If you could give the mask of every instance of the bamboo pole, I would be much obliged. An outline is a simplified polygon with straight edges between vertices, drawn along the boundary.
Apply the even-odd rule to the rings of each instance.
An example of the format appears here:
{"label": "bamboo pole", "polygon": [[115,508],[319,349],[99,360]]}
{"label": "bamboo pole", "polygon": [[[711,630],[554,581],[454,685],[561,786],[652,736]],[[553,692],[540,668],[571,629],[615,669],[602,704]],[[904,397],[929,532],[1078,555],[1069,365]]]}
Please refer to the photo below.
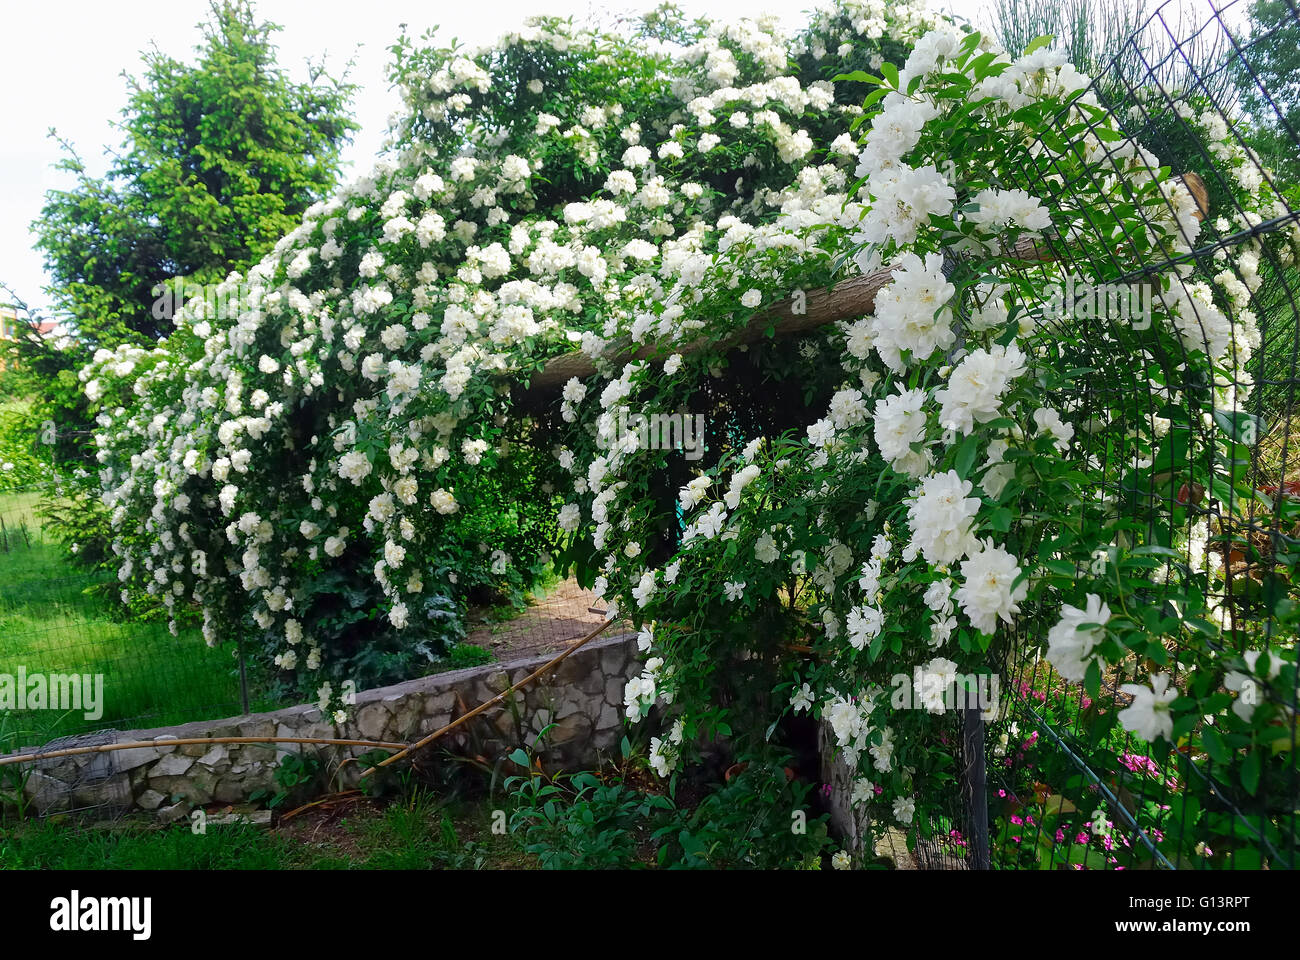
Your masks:
{"label": "bamboo pole", "polygon": [[606,620],[592,631],[522,680],[445,726],[362,772],[363,779],[379,768],[387,766],[420,749],[495,705],[502,703],[512,694],[545,673],[595,638],[612,624],[614,620]]}
{"label": "bamboo pole", "polygon": [[186,738],[129,742],[97,745],[18,755],[0,758],[0,766],[63,757],[141,748],[160,748],[184,745],[281,743],[313,744],[339,746],[362,746],[380,749],[402,750],[406,744],[364,740],[320,738],[276,737],[217,737],[213,738]]}
{"label": "bamboo pole", "polygon": [[[745,326],[720,341],[701,338],[670,348],[660,344],[651,344],[636,348],[629,344],[614,353],[609,361],[615,366],[672,352],[688,355],[709,348],[725,350],[767,338],[769,329],[773,338],[795,335],[833,322],[858,318],[871,313],[878,291],[890,282],[893,268],[883,268],[869,274],[848,278],[832,288],[809,291],[802,297],[785,299],[754,315]],[[524,406],[536,408],[561,389],[570,378],[584,379],[597,373],[594,362],[583,352],[575,351],[550,359],[518,396]],[[1050,247],[1031,237],[1024,237],[1008,252],[1014,259],[1048,261],[1057,259]],[[1194,173],[1185,173],[1176,178],[1187,188],[1197,203],[1199,219],[1204,219],[1209,210],[1208,191],[1202,178]],[[803,312],[793,312],[797,304]]]}

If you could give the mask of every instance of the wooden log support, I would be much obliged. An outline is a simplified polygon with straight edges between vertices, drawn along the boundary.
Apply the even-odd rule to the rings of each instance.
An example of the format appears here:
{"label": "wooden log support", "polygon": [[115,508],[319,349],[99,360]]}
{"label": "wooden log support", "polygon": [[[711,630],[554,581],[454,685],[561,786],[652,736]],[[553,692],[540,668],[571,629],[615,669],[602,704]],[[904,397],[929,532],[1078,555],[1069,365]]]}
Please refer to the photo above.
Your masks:
{"label": "wooden log support", "polygon": [[[884,268],[868,274],[849,278],[830,289],[808,291],[802,300],[786,299],[754,315],[747,324],[725,339],[716,343],[704,337],[674,347],[652,344],[636,347],[630,345],[614,352],[609,361],[616,369],[627,363],[670,353],[691,354],[711,346],[724,350],[763,340],[770,327],[775,338],[796,335],[833,322],[854,319],[871,314],[877,292],[891,280],[892,268]],[[538,408],[560,391],[570,378],[584,379],[598,372],[593,361],[580,350],[553,358],[532,377],[528,385],[516,395],[525,408]],[[1055,258],[1048,244],[1031,238],[1023,238],[1016,243],[1014,258],[1022,260],[1050,260]],[[1178,176],[1197,202],[1200,220],[1209,213],[1208,192],[1202,178],[1193,172]],[[804,308],[800,314],[793,311],[796,305]]]}

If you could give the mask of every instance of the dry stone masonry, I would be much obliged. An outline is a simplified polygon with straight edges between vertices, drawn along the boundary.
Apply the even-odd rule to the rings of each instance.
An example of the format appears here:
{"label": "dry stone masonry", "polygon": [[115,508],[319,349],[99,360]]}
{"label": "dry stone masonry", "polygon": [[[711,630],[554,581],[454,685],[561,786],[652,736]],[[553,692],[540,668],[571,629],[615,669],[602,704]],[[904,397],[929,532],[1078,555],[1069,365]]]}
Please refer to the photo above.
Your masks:
{"label": "dry stone masonry", "polygon": [[[355,786],[363,768],[344,759],[365,754],[369,748],[294,744],[168,744],[172,740],[231,737],[290,737],[356,739],[409,743],[437,730],[526,677],[554,656],[546,654],[526,659],[453,671],[357,693],[352,720],[340,726],[327,721],[315,706],[304,705],[267,713],[146,730],[106,731],[53,741],[42,750],[152,740],[152,746],[40,760],[29,765],[24,791],[35,812],[42,815],[93,808],[146,809],[165,821],[177,820],[199,805],[243,803],[259,790],[276,791],[275,770],[286,753],[313,752],[339,789]],[[635,633],[592,641],[532,683],[445,737],[439,744],[453,751],[492,758],[503,757],[519,746],[536,745],[550,768],[584,766],[616,751],[623,734],[623,689],[629,677],[640,672]]]}

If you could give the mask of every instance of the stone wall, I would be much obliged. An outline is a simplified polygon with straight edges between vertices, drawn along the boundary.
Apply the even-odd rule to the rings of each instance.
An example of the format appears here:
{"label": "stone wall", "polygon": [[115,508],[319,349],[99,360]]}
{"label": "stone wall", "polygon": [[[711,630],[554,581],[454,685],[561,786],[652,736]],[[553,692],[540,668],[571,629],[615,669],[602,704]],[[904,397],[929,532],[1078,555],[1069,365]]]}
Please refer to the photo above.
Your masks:
{"label": "stone wall", "polygon": [[[54,741],[42,749],[151,740],[158,745],[37,761],[26,766],[30,772],[24,790],[33,808],[41,815],[88,808],[145,809],[165,820],[179,819],[199,805],[241,803],[258,790],[276,791],[275,771],[283,755],[305,751],[316,756],[336,789],[355,786],[362,769],[355,762],[340,766],[347,757],[364,755],[369,748],[289,744],[167,744],[169,740],[218,737],[313,737],[409,743],[435,731],[524,678],[554,656],[550,654],[449,672],[357,693],[352,721],[338,726],[324,720],[316,707],[305,705],[267,713],[146,730],[107,731]],[[534,746],[539,733],[550,725],[540,754],[549,769],[590,766],[603,755],[616,754],[624,731],[622,703],[626,679],[640,671],[635,633],[594,640],[500,705],[482,713],[420,754],[425,763],[442,747],[494,762],[520,746]]]}

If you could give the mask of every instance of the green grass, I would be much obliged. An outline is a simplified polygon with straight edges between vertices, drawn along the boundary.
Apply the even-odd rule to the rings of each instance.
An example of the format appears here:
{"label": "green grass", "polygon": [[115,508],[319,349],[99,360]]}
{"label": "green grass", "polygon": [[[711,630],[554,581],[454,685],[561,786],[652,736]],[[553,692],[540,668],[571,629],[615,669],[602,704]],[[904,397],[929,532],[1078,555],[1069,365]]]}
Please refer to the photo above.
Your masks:
{"label": "green grass", "polygon": [[36,511],[38,492],[0,494],[0,673],[15,674],[20,666],[30,673],[103,674],[103,717],[87,722],[81,713],[63,714],[50,710],[12,712],[0,717],[0,753],[94,727],[125,728],[160,725],[239,713],[239,689],[231,649],[208,649],[197,628],[184,629],[174,638],[163,621],[127,622],[111,603],[92,592],[106,579],[71,567],[61,545],[46,538]]}
{"label": "green grass", "polygon": [[467,869],[536,866],[509,836],[491,833],[491,804],[440,804],[426,790],[380,809],[362,807],[333,824],[304,820],[274,830],[242,825],[210,826],[205,834],[193,834],[189,820],[162,827],[139,818],[109,826],[91,827],[71,821],[32,821],[0,828],[0,869],[107,870],[456,869]]}

